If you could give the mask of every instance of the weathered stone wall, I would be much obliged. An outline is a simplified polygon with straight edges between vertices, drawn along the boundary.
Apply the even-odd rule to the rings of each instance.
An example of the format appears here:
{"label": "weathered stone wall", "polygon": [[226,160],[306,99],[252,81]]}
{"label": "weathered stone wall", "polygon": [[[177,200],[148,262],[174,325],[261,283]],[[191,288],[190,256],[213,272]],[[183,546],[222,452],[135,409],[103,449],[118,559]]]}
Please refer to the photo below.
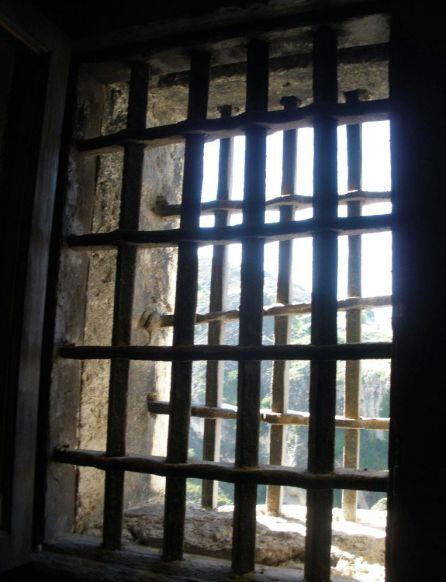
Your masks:
{"label": "weathered stone wall", "polygon": [[[150,312],[171,312],[174,299],[174,276],[176,268],[176,250],[169,248],[138,250],[133,315],[132,343],[136,345],[164,345],[171,342],[170,330],[147,331],[144,324]],[[152,418],[147,411],[147,394],[156,392],[161,399],[169,399],[170,383],[169,364],[161,362],[132,362],[130,367],[127,430],[127,449],[129,453],[150,454],[165,454],[168,422],[167,417]],[[179,202],[181,197],[183,145],[172,145],[146,151],[144,166],[140,229],[150,230],[176,227],[176,219],[161,219],[152,210],[159,195],[171,202]],[[116,251],[92,251],[90,255],[85,322],[84,344],[110,345],[112,335],[113,305],[116,263]],[[78,447],[104,451],[106,444],[109,368],[109,361],[85,361],[82,366],[81,394],[78,433]],[[117,228],[119,220],[119,201],[122,177],[123,154],[107,154],[97,159],[97,179],[92,226],[92,232],[105,232]],[[76,523],[76,530],[81,532],[101,524],[103,503],[104,475],[92,469],[82,468],[79,472]],[[107,86],[102,133],[116,132],[125,125],[127,102],[127,84],[116,84]],[[146,502],[151,490],[155,492],[163,486],[162,480],[143,475],[128,473],[126,477],[125,505],[129,506]],[[165,94],[163,99],[149,99],[149,123],[155,125],[177,121],[181,102],[177,99],[178,109],[169,110],[169,95]]]}

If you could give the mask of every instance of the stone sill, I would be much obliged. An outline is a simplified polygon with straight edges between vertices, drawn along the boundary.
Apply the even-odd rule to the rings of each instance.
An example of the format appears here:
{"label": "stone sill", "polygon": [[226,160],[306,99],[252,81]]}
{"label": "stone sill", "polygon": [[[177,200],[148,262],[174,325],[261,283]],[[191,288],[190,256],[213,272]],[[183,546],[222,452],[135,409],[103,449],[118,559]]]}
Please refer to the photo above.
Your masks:
{"label": "stone sill", "polygon": [[[255,582],[304,582],[303,572],[296,569],[257,566],[255,573],[242,576],[237,576],[232,573],[228,562],[224,560],[186,555],[183,561],[166,563],[160,560],[159,553],[151,549],[130,545],[119,551],[108,551],[101,549],[99,539],[78,535],[71,535],[57,541],[45,544],[42,552],[33,554],[32,563],[34,569],[52,579],[59,575],[66,582],[88,581],[101,582],[115,581],[136,582],[158,581],[163,582],[210,582],[222,582],[230,580],[244,580]],[[355,582],[351,579],[334,577],[331,582]]]}

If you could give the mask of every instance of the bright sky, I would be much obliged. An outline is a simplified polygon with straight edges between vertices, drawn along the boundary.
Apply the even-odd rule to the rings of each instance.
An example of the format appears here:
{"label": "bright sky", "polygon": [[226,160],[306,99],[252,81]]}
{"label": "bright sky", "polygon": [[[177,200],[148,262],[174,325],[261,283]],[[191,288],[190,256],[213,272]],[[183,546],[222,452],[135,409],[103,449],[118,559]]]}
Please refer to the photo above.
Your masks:
{"label": "bright sky", "polygon": [[[391,189],[390,176],[390,130],[388,121],[365,123],[362,126],[363,163],[362,168],[362,189],[368,191],[387,191]],[[362,236],[362,288],[363,296],[370,296],[391,294],[391,233],[377,233]],[[313,130],[309,128],[298,129],[296,194],[313,195]],[[267,137],[266,188],[266,199],[274,198],[280,194],[282,167],[282,132],[277,132]],[[312,238],[294,240],[294,255],[293,276],[296,283],[311,293],[312,268]],[[202,201],[215,200],[217,188],[219,140],[206,143],[205,147]],[[234,160],[231,199],[243,199],[244,150],[244,137],[236,137],[234,141]],[[347,190],[347,168],[346,125],[338,127],[338,192],[344,194]],[[339,240],[338,297],[342,298],[346,297],[347,277],[347,237],[343,236]],[[277,266],[278,242],[265,244],[265,270],[276,276]],[[391,211],[391,203],[377,203],[363,208],[363,214],[383,214]],[[240,261],[240,244],[231,245],[228,255],[230,263],[238,265]],[[278,220],[279,211],[268,211],[266,215],[266,222],[274,222]],[[296,212],[296,220],[312,217],[312,209]],[[200,257],[211,256],[212,246],[200,247]],[[213,216],[204,216],[201,222],[201,226],[213,226]],[[241,214],[232,214],[231,225],[242,222]],[[346,215],[346,206],[339,207],[339,216]]]}

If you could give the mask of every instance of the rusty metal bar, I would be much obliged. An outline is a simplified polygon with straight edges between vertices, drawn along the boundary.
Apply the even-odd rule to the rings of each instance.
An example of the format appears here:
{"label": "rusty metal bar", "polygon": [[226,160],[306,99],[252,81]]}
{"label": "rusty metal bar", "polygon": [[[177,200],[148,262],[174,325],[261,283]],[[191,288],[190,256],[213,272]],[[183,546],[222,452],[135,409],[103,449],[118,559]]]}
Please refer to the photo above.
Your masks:
{"label": "rusty metal bar", "polygon": [[[236,466],[242,468],[249,468],[258,466],[261,367],[259,360],[240,361],[238,369],[238,404],[236,446]],[[242,248],[240,321],[239,346],[258,345],[262,343],[264,259],[264,239],[243,240]],[[249,228],[263,225],[265,218],[266,141],[267,133],[266,127],[255,125],[246,130],[244,205],[243,224]],[[255,550],[257,484],[253,483],[236,484],[234,500],[234,517],[232,559],[232,566],[235,572],[240,575],[254,570]],[[248,43],[247,56],[247,85],[246,112],[255,115],[266,111],[268,106],[268,42],[254,39]]]}
{"label": "rusty metal bar", "polygon": [[182,228],[169,230],[153,231],[119,230],[106,233],[97,233],[81,235],[69,235],[66,240],[67,244],[73,248],[86,249],[92,248],[108,249],[118,246],[138,246],[142,248],[169,246],[175,246],[183,242],[193,242],[199,244],[229,244],[246,240],[264,239],[265,241],[282,240],[312,236],[322,230],[336,231],[339,235],[358,234],[389,231],[392,227],[394,221],[391,214],[354,217],[336,217],[329,220],[322,220],[314,218],[286,223],[281,222],[255,225],[242,224],[233,226],[192,229],[187,230]]}
{"label": "rusty metal bar", "polygon": [[388,479],[388,471],[366,471],[342,469],[338,469],[328,473],[315,473],[290,467],[280,467],[269,465],[259,465],[243,468],[227,463],[220,463],[205,461],[186,463],[170,463],[164,457],[146,456],[132,456],[110,457],[101,451],[82,450],[70,449],[61,447],[54,450],[52,459],[56,462],[93,467],[102,470],[114,470],[127,471],[186,479],[191,478],[217,480],[247,485],[267,484],[284,485],[318,489],[328,487],[347,488],[371,491],[386,491]]}
{"label": "rusty metal bar", "polygon": [[[274,425],[291,425],[308,426],[309,422],[309,413],[305,412],[289,411],[285,413],[279,413],[264,409],[260,410],[260,421]],[[384,430],[388,430],[389,426],[389,418],[371,418],[367,417],[351,418],[340,416],[335,416],[335,423],[337,428]],[[233,406],[215,407],[197,404],[191,404],[191,416],[208,419],[236,419],[237,415],[237,407]],[[169,414],[169,402],[148,399],[148,411],[152,414]]]}
{"label": "rusty metal bar", "polygon": [[[173,346],[192,346],[194,342],[195,319],[197,299],[198,261],[197,244],[193,242],[183,242],[179,245],[176,290]],[[167,461],[171,463],[187,463],[191,397],[192,361],[175,361],[172,365],[171,394],[170,400],[171,404],[167,451]],[[199,229],[200,201],[203,173],[204,136],[200,135],[189,135],[186,140],[181,218],[180,227],[186,229]],[[168,561],[181,559],[183,554],[186,496],[186,478],[172,475],[166,481],[163,550],[163,559]],[[194,121],[206,118],[208,97],[210,54],[205,52],[194,52],[191,57],[191,61],[188,118]]]}
{"label": "rusty metal bar", "polygon": [[[296,178],[297,130],[293,129],[283,133],[282,181],[281,188],[283,196],[294,195]],[[276,299],[278,304],[289,304],[291,295],[293,244],[291,240],[279,242],[279,264]],[[287,411],[289,394],[288,361],[278,360],[273,363],[272,392],[272,411],[278,413],[283,413]],[[274,465],[283,465],[287,428],[283,425],[273,425],[270,431],[270,463]],[[290,318],[286,315],[277,315],[274,321],[274,332],[275,344],[288,344],[290,335]],[[276,515],[280,513],[283,491],[282,487],[270,486],[267,491],[267,510]],[[291,222],[294,218],[294,207],[289,205],[280,207],[280,222]],[[295,110],[300,103],[296,97],[285,97],[281,100],[285,110]]]}
{"label": "rusty metal bar", "polygon": [[[378,296],[376,297],[350,297],[346,299],[338,301],[338,311],[360,310],[375,307],[391,306],[392,302],[391,296]],[[296,304],[275,304],[263,308],[263,317],[274,316],[288,316],[306,314],[311,313],[311,303],[298,303]],[[235,309],[233,310],[212,312],[203,314],[197,313],[196,318],[196,324],[209,323],[215,321],[230,321],[237,320],[240,316],[240,311]],[[147,315],[143,325],[148,331],[161,327],[168,327],[173,325],[173,315],[169,314],[161,315],[155,312]]]}
{"label": "rusty metal bar", "polygon": [[236,361],[269,360],[319,360],[334,359],[338,360],[359,359],[389,359],[392,354],[392,342],[377,342],[375,343],[347,344],[317,345],[305,345],[299,344],[263,346],[232,346],[226,345],[210,346],[206,345],[192,346],[64,346],[59,348],[59,355],[64,358],[75,359],[105,359],[122,358],[134,360],[158,361],[198,361],[219,359]]}
{"label": "rusty metal bar", "polygon": [[[136,248],[124,247],[118,249],[115,286],[112,345],[117,347],[131,344],[132,319],[136,258]],[[110,375],[107,434],[107,456],[123,456],[126,451],[127,397],[130,360],[117,358],[111,361]],[[138,229],[144,155],[144,144],[127,144],[125,149],[119,225],[121,229]],[[124,485],[124,472],[119,470],[106,471],[105,484],[103,525],[103,546],[108,549],[119,549],[121,544]],[[145,128],[148,90],[148,67],[142,64],[133,64],[129,87],[129,100],[127,120],[128,129],[134,131]]]}
{"label": "rusty metal bar", "polygon": [[[348,181],[348,190],[361,188],[362,151],[361,124],[347,126]],[[358,418],[360,413],[360,399],[361,365],[359,360],[346,360],[344,413],[347,417]],[[360,297],[362,293],[361,286],[361,235],[348,236],[348,296]],[[357,468],[359,463],[360,435],[359,431],[344,430],[344,452],[343,463],[345,468]],[[357,309],[347,311],[346,317],[346,343],[361,343],[361,311]],[[351,521],[356,521],[357,498],[357,491],[342,491],[342,503],[344,518]],[[348,216],[361,216],[361,200],[347,203]],[[350,103],[358,102],[361,96],[361,91],[353,91],[345,93],[346,101]]]}
{"label": "rusty metal bar", "polygon": [[[335,410],[336,398],[336,359],[311,361],[310,392],[310,414],[308,456],[308,471],[316,473],[332,472],[334,467]],[[311,336],[313,345],[335,344],[337,340],[337,232],[327,231],[315,234],[313,241],[313,275]],[[314,216],[323,220],[333,220],[337,214],[337,124],[335,118],[321,114],[314,122]],[[330,488],[318,490],[310,490],[307,494],[307,516],[305,566],[305,579],[309,582],[330,582],[331,527],[333,492]],[[314,33],[313,58],[313,96],[315,103],[337,103],[337,40],[335,32],[327,27],[321,27]]]}
{"label": "rusty metal bar", "polygon": [[[211,269],[210,294],[210,300],[209,307],[211,311],[222,311],[225,306],[227,266],[227,249],[225,245],[214,247]],[[217,190],[217,202],[229,201],[231,180],[233,145],[231,138],[220,140],[218,185]],[[208,360],[206,372],[206,392],[205,401],[207,406],[221,407],[223,388],[223,362],[216,360]],[[209,461],[218,461],[220,454],[221,422],[218,418],[213,419],[207,418],[204,424],[203,447],[203,459]],[[205,480],[202,485],[202,506],[208,508],[216,508],[218,499],[218,482]],[[217,345],[222,343],[224,336],[224,322],[220,320],[215,320],[209,323],[208,340],[208,345]],[[215,226],[228,226],[228,211],[218,209],[215,213]],[[231,116],[231,106],[224,106],[220,108],[221,118]]]}
{"label": "rusty metal bar", "polygon": [[[283,206],[293,206],[295,210],[311,208],[313,204],[313,197],[309,196],[290,194],[282,194],[282,195],[265,201],[265,208],[271,210],[279,208]],[[391,202],[391,192],[373,192],[358,190],[352,190],[345,194],[340,194],[338,201],[341,206],[353,201],[360,201],[364,204],[380,202]],[[233,213],[239,213],[243,211],[243,200],[216,200],[202,203],[200,208],[201,214],[213,214],[217,211],[225,211]],[[152,209],[158,216],[164,217],[179,216],[181,212],[181,204],[169,204],[164,197],[159,197]]]}
{"label": "rusty metal bar", "polygon": [[254,115],[248,112],[224,120],[220,119],[187,120],[174,124],[148,128],[143,131],[135,131],[123,130],[117,133],[79,141],[77,145],[79,150],[87,155],[95,155],[115,151],[129,142],[144,143],[149,147],[156,147],[178,143],[183,143],[189,134],[200,134],[207,140],[220,139],[242,135],[253,125],[258,125],[272,131],[295,129],[299,127],[312,127],[315,118],[322,114],[336,118],[339,124],[354,124],[369,121],[379,121],[389,118],[390,108],[390,103],[388,99],[382,99],[354,104],[338,103],[309,105],[292,112],[284,112],[283,110],[259,112]]}

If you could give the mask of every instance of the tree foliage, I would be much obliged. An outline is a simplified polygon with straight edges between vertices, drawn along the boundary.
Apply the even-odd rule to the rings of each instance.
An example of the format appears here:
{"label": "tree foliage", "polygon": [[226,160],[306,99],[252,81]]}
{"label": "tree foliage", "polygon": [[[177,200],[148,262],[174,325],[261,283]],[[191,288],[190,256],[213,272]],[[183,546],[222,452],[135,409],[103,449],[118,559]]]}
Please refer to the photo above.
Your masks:
{"label": "tree foliage", "polygon": [[[361,386],[361,416],[389,416],[390,365],[388,361],[362,361]],[[360,468],[383,469],[387,467],[388,431],[360,430]],[[310,364],[306,361],[290,361],[289,366],[289,410],[309,412],[309,400]],[[308,428],[299,426],[288,426],[287,432],[286,464],[301,467],[306,467]],[[362,327],[363,341],[388,341],[390,334],[390,309],[387,323],[383,317],[376,319],[375,310],[369,309],[362,313]],[[200,271],[198,297],[198,312],[204,313],[209,310],[209,300],[211,257],[200,260]],[[237,362],[224,362],[223,404],[237,405]],[[291,316],[291,334],[290,343],[310,344],[311,314]],[[234,462],[236,422],[232,420],[222,420],[221,461]],[[240,294],[240,274],[239,267],[229,264],[228,272],[227,309],[238,309]],[[202,458],[204,419],[192,419],[189,446],[189,458]],[[206,362],[194,362],[192,388],[193,403],[204,403]],[[262,364],[261,397],[261,408],[270,408],[273,362],[265,360]],[[337,362],[337,414],[343,415],[345,363]],[[264,305],[276,304],[276,277],[265,270]],[[260,433],[260,463],[268,463],[269,449],[269,425],[261,422]],[[274,317],[265,317],[263,324],[263,345],[274,344]],[[225,344],[238,345],[238,321],[230,321],[225,326]],[[233,503],[233,484],[219,483],[219,504]],[[335,460],[337,466],[342,466],[344,429],[336,429]],[[188,501],[194,503],[200,502],[200,481],[188,480]],[[292,292],[295,302],[309,303],[310,293],[295,284]],[[196,325],[195,344],[207,344],[208,325]],[[338,341],[345,341],[345,314],[340,313],[338,317]],[[371,493],[361,495],[361,503],[369,507],[382,495]],[[259,486],[258,502],[265,502],[265,486]],[[335,493],[335,505],[340,505],[340,492]]]}

